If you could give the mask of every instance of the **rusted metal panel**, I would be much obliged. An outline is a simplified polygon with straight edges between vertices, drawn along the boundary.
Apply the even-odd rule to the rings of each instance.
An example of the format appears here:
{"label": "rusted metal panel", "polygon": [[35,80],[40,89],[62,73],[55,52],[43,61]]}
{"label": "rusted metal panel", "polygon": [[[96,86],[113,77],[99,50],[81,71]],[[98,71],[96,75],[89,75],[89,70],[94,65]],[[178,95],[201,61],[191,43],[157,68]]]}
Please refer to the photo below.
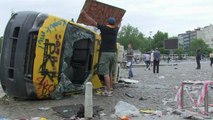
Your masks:
{"label": "rusted metal panel", "polygon": [[[123,9],[113,6],[103,3],[99,2],[95,0],[86,0],[85,5],[84,3],[83,9],[86,13],[98,23],[101,24],[107,24],[107,19],[110,17],[114,17],[116,20],[116,24],[119,24],[121,22],[122,18],[124,15],[126,11]],[[80,14],[80,15],[77,22],[80,23],[86,24],[87,25],[91,25],[91,24],[84,16]]]}

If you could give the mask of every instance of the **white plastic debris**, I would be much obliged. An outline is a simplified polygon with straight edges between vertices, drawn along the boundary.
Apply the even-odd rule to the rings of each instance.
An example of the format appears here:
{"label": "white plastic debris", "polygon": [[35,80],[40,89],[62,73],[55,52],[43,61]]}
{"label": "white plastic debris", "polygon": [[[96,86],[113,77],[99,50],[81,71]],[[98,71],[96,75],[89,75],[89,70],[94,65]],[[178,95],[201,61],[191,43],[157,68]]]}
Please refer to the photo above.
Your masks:
{"label": "white plastic debris", "polygon": [[155,113],[158,117],[162,117],[163,114],[162,111],[156,110]]}
{"label": "white plastic debris", "polygon": [[38,110],[45,111],[49,110],[51,108],[49,107],[39,107]]}
{"label": "white plastic debris", "polygon": [[2,98],[6,95],[2,88],[1,84],[0,86],[0,100]]}
{"label": "white plastic debris", "polygon": [[159,79],[165,79],[165,76],[159,76]]}
{"label": "white plastic debris", "polygon": [[173,111],[173,109],[169,107],[166,109],[167,114],[171,114]]}
{"label": "white plastic debris", "polygon": [[42,117],[35,117],[31,118],[31,120],[48,120],[46,118]]}
{"label": "white plastic debris", "polygon": [[114,114],[110,115],[111,118],[116,119],[118,117]]}
{"label": "white plastic debris", "polygon": [[192,117],[192,115],[186,112],[183,112],[181,115],[182,118],[187,119],[191,119]]}
{"label": "white plastic debris", "polygon": [[130,79],[120,78],[119,81],[122,82],[133,84],[136,84],[140,82],[137,80]]}
{"label": "white plastic debris", "polygon": [[135,106],[123,101],[120,101],[116,104],[115,109],[115,115],[119,117],[125,116],[126,115],[132,117],[136,117],[140,115],[139,111]]}

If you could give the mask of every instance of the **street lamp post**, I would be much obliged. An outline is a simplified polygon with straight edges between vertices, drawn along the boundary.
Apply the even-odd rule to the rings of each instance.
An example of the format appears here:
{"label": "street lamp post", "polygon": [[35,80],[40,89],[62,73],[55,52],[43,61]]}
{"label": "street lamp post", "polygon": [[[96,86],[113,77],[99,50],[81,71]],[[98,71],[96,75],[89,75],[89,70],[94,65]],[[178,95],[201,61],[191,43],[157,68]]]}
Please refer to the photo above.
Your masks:
{"label": "street lamp post", "polygon": [[149,31],[149,36],[150,34],[149,38],[150,40],[149,41],[149,45],[151,51],[151,42],[152,38],[151,40],[152,32],[153,31]]}

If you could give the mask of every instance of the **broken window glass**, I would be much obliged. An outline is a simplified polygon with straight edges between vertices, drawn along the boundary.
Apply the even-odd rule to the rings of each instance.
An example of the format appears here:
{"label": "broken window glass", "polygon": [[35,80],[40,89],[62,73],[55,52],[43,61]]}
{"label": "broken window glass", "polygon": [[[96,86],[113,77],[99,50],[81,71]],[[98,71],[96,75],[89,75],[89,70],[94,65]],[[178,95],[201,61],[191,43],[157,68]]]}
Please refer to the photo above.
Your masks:
{"label": "broken window glass", "polygon": [[62,51],[61,61],[60,62],[61,66],[60,70],[61,72],[59,75],[59,84],[53,93],[51,93],[51,97],[55,99],[57,99],[61,97],[62,93],[72,92],[77,91],[79,91],[79,89],[83,89],[82,85],[89,77],[90,72],[91,74],[91,68],[93,53],[93,49],[94,45],[93,44],[94,39],[94,35],[95,34],[90,31],[74,25],[70,24],[68,24],[64,37],[64,41]]}

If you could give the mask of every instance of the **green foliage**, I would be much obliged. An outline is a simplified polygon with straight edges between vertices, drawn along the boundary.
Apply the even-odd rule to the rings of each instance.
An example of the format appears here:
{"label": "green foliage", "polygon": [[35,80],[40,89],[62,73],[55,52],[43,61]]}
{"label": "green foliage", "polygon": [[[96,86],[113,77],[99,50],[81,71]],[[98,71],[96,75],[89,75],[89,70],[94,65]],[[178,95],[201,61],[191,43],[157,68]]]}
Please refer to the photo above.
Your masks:
{"label": "green foliage", "polygon": [[207,57],[209,57],[209,55],[213,50],[212,48],[208,47],[208,49],[207,47],[205,51],[202,51],[203,54]]}
{"label": "green foliage", "polygon": [[152,49],[159,48],[160,52],[163,54],[168,54],[169,52],[169,51],[164,49],[164,40],[168,39],[168,33],[163,33],[165,32],[158,31],[153,37],[152,43],[151,46]]}
{"label": "green foliage", "polygon": [[174,54],[184,54],[184,49],[182,44],[179,44],[179,48],[176,50],[174,50]]}
{"label": "green foliage", "polygon": [[[160,52],[164,54],[168,54],[169,52],[169,51],[164,49],[164,40],[167,39],[168,39],[168,33],[166,33],[159,31],[153,36],[153,40],[151,37],[145,38],[143,34],[136,28],[128,24],[128,25],[122,27],[121,30],[118,35],[118,42],[123,45],[126,50],[128,44],[131,43],[134,49],[138,49],[143,52],[150,51],[152,49],[159,48]],[[179,52],[181,52],[180,50]]]}
{"label": "green foliage", "polygon": [[168,33],[164,33],[160,31],[158,31],[153,37],[152,48],[157,48],[161,49],[164,48],[164,40],[168,39]]}
{"label": "green foliage", "polygon": [[118,35],[118,42],[123,45],[124,45],[125,50],[130,42],[131,43],[133,47],[133,49],[138,49],[142,51],[146,51],[147,49],[147,45],[148,43],[144,36],[145,35],[141,33],[138,29],[138,28],[132,26],[128,24],[128,25],[123,26],[120,31]]}
{"label": "green foliage", "polygon": [[[165,50],[164,47],[164,40],[168,39],[168,33],[160,31],[159,31],[155,34],[154,34],[153,38],[149,37],[144,37],[144,34],[139,31],[137,27],[134,27],[128,24],[122,27],[118,35],[118,42],[124,46],[126,50],[128,44],[131,43],[133,47],[133,49],[138,50],[139,50],[142,52],[150,51],[152,49],[159,48],[160,52],[163,54],[169,54],[169,50]],[[189,55],[195,55],[197,49],[201,49],[202,55],[203,53],[206,57],[211,51],[212,53],[213,49],[209,48],[207,44],[201,39],[194,39],[196,40],[192,40],[190,44]],[[174,50],[174,54],[184,54],[183,44],[179,44],[179,48],[176,50]]]}
{"label": "green foliage", "polygon": [[195,55],[196,54],[196,50],[199,49],[201,50],[202,54],[208,55],[211,51],[212,49],[208,47],[208,45],[203,41],[205,40],[199,39],[195,39],[191,41],[189,51],[189,55]]}

